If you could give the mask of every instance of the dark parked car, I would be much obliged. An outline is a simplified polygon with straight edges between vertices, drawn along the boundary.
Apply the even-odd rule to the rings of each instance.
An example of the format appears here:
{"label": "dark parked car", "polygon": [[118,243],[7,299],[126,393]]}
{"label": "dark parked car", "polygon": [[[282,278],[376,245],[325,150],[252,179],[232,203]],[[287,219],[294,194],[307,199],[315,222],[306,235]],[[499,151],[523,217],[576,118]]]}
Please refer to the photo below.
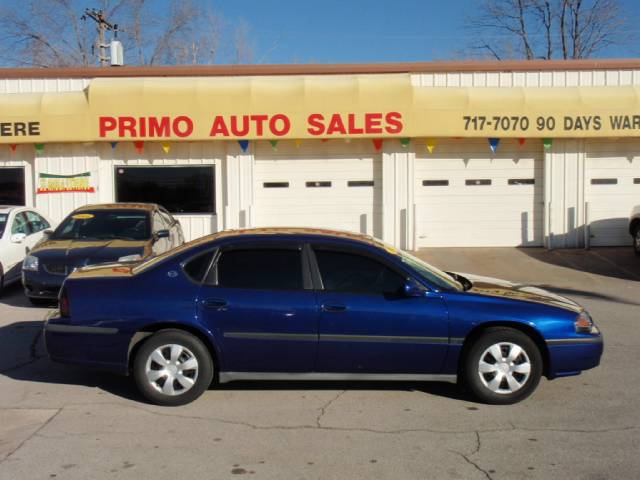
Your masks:
{"label": "dark parked car", "polygon": [[313,229],[257,229],[219,233],[190,242],[167,253],[134,265],[116,264],[82,268],[68,276],[60,295],[60,310],[53,312],[44,327],[46,346],[52,360],[105,368],[132,376],[145,398],[162,405],[181,405],[203,394],[215,377],[221,382],[236,380],[384,380],[464,382],[477,397],[488,403],[505,404],[525,399],[536,387],[542,374],[551,378],[574,375],[598,365],[603,349],[603,339],[588,313],[573,301],[536,288],[480,277],[443,272],[416,258],[367,236]]}
{"label": "dark parked car", "polygon": [[89,265],[117,261],[123,262],[140,260],[163,253],[185,242],[180,223],[163,208],[154,204],[115,204],[87,205],[76,210],[63,220],[53,232],[47,232],[47,236],[31,250],[30,254],[24,260],[22,268],[22,281],[26,294],[32,302],[38,304],[42,302],[57,299],[60,288],[64,280],[74,269]]}

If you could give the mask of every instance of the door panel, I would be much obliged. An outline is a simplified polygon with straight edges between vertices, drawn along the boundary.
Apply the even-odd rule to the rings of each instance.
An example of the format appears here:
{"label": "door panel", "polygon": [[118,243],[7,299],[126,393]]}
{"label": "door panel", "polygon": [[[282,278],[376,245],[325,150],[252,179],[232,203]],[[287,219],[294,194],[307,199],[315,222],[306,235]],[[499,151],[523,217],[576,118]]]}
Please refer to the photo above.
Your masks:
{"label": "door panel", "polygon": [[[448,325],[445,304],[441,298],[418,297],[388,298],[382,296],[355,294],[319,293],[319,303],[325,307],[320,314],[319,371],[350,373],[439,373],[448,347]],[[326,306],[339,306],[344,308],[340,311],[327,311]]]}
{"label": "door panel", "polygon": [[299,246],[289,248],[272,245],[240,246],[223,249],[200,292],[198,306],[202,317],[221,343],[224,371],[249,372],[309,372],[315,370],[318,338],[318,316],[315,292],[306,286],[303,271],[303,253]]}
{"label": "door panel", "polygon": [[[29,238],[30,234],[29,225],[26,217],[23,212],[18,212],[7,226],[10,230],[8,240],[6,244],[6,251],[4,255],[7,260],[6,272],[5,273],[7,282],[13,281],[20,276],[22,262],[29,247]],[[11,241],[11,236],[17,233],[23,233],[27,236],[19,243],[15,243]]]}
{"label": "door panel", "polygon": [[309,372],[314,370],[317,352],[317,314],[315,296],[312,291],[273,291],[212,287],[204,285],[201,290],[199,308],[202,317],[221,343],[224,371],[253,372]]}
{"label": "door panel", "polygon": [[314,258],[318,265],[323,288],[318,294],[320,313],[319,371],[349,373],[439,373],[447,351],[449,330],[445,302],[438,296],[408,297],[403,292],[406,275],[395,270],[377,259],[347,251],[337,251],[320,247],[315,249]]}

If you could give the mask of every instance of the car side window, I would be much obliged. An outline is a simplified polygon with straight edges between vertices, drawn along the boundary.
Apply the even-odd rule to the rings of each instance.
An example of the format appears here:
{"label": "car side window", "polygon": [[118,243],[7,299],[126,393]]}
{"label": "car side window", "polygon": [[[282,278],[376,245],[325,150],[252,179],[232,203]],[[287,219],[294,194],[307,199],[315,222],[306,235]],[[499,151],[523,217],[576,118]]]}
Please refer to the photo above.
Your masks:
{"label": "car side window", "polygon": [[32,211],[26,211],[25,213],[31,228],[32,233],[39,232],[46,229],[50,227],[49,223],[40,215]]}
{"label": "car side window", "polygon": [[300,249],[272,248],[252,248],[242,249],[238,248],[223,251],[216,264],[217,285],[226,288],[234,288],[268,290],[303,290],[302,253]]}
{"label": "car side window", "polygon": [[28,235],[31,233],[27,219],[23,212],[19,212],[15,217],[12,225],[11,234],[22,233]]}
{"label": "car side window", "polygon": [[215,253],[215,250],[212,250],[199,255],[192,259],[191,259],[184,264],[184,270],[188,277],[195,282],[199,283],[202,282],[203,278],[207,271],[213,257]]}
{"label": "car side window", "polygon": [[337,292],[379,295],[394,295],[401,294],[407,279],[382,263],[367,256],[349,252],[321,249],[314,250],[324,289],[331,292]]}

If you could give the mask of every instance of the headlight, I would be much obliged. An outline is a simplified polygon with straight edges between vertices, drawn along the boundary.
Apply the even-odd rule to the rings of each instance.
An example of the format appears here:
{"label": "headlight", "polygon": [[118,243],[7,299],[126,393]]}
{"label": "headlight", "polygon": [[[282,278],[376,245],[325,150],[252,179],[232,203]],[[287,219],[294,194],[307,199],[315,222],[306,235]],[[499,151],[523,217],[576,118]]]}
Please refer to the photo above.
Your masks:
{"label": "headlight", "polygon": [[39,261],[38,257],[36,257],[32,255],[29,255],[24,259],[22,269],[28,271],[38,271]]}
{"label": "headlight", "polygon": [[118,258],[118,262],[124,262],[137,261],[142,259],[142,256],[139,254],[131,254],[133,255],[128,255]]}
{"label": "headlight", "polygon": [[590,316],[587,311],[582,311],[576,319],[574,323],[576,332],[579,333],[596,334],[600,334],[598,329],[593,322],[592,318]]}

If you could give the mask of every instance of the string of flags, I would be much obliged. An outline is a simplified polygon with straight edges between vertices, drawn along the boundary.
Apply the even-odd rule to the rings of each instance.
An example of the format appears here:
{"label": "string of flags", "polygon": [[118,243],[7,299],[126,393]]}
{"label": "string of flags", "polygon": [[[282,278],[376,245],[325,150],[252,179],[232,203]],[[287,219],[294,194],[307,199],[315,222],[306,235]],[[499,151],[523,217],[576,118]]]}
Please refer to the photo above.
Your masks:
{"label": "string of flags", "polygon": [[[434,138],[428,138],[424,140],[426,149],[429,154],[433,154],[438,144],[438,140]],[[490,150],[495,154],[499,148],[501,139],[492,137],[487,139]],[[373,138],[371,141],[376,151],[381,151],[385,141],[387,142],[391,139]],[[133,141],[132,143],[136,151],[141,154],[144,153],[145,141]],[[243,153],[247,152],[251,141],[249,140],[237,140],[238,145]],[[406,137],[397,139],[404,150],[409,147],[413,139]],[[171,142],[164,141],[159,143],[163,152],[166,154],[170,153],[172,145]],[[544,150],[551,150],[553,143],[553,138],[543,138],[542,142]],[[45,150],[45,143],[34,143],[33,146],[37,154],[42,155]],[[268,141],[273,151],[278,151],[279,140],[272,139]],[[303,142],[303,139],[295,139],[294,142],[296,150],[300,148]],[[17,144],[8,144],[11,153],[15,154],[18,146]],[[115,150],[121,142],[113,141],[109,143],[112,150]],[[527,138],[517,138],[519,146],[525,145]],[[329,137],[319,140],[323,143],[330,141]],[[345,143],[351,143],[352,138],[344,138]],[[464,137],[450,137],[454,140],[460,140]],[[92,141],[85,145],[93,145]],[[253,140],[254,144],[257,141]]]}

